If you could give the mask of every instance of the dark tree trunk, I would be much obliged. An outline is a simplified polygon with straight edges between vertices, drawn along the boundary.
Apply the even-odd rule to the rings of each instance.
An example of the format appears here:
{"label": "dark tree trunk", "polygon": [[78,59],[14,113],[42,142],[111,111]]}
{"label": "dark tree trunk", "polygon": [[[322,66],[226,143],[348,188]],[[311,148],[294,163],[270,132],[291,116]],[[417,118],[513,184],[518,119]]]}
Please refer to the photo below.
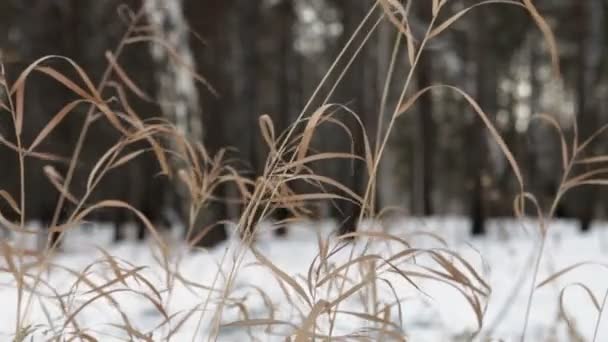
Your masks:
{"label": "dark tree trunk", "polygon": [[[374,89],[366,69],[372,67],[366,63],[368,59],[365,54],[370,53],[370,46],[366,45],[358,56],[340,85],[337,102],[347,105],[362,121],[364,125],[368,124],[373,112],[372,104]],[[339,161],[337,180],[348,187],[362,197],[365,193],[369,177],[365,162],[358,160],[352,161]],[[354,2],[344,0],[336,1],[342,13],[343,30],[340,49],[351,36],[370,8],[370,3],[366,1],[360,1]],[[340,233],[344,234],[356,231],[362,208],[360,203],[354,203],[350,201],[337,201],[337,208],[333,211],[338,221]],[[352,116],[349,114],[342,117],[352,136],[353,151],[356,156],[365,157],[364,137],[366,133]],[[349,152],[351,142],[349,137],[345,136],[341,147],[345,152]],[[353,46],[358,46],[363,39],[361,33],[354,42]],[[366,32],[372,28],[368,25],[361,32]],[[353,48],[351,53],[355,53]]]}
{"label": "dark tree trunk", "polygon": [[[433,117],[433,100],[432,93],[429,92],[419,98],[417,103],[418,107],[416,122],[417,126],[415,140],[413,183],[412,202],[412,210],[415,215],[424,216],[430,216],[434,213],[433,209],[432,198],[434,167],[433,159],[435,155],[434,150],[435,128]],[[420,60],[417,68],[417,82],[419,90],[424,88],[430,85],[432,81],[432,57],[429,51]]]}
{"label": "dark tree trunk", "polygon": [[[258,115],[257,110],[258,106],[257,75],[260,64],[257,51],[257,46],[259,19],[258,11],[259,2],[247,0],[236,0],[234,10],[235,35],[232,48],[234,68],[234,95],[233,112],[236,116],[229,129],[236,131],[239,139],[231,143],[239,149],[239,156],[247,163],[246,168],[250,171],[249,175],[255,179],[261,170],[258,153],[260,149],[257,131],[258,125],[257,119]],[[260,213],[250,213],[252,220],[248,220],[244,227],[239,227],[242,234],[249,234],[254,230],[258,220],[262,218]],[[242,214],[250,202],[245,201],[241,210]],[[263,203],[258,207],[258,211],[263,210]]]}
{"label": "dark tree trunk", "polygon": [[[495,60],[489,52],[491,45],[491,39],[489,32],[488,16],[490,12],[484,8],[476,12],[476,23],[472,39],[476,69],[475,81],[476,87],[475,91],[478,102],[484,112],[490,117],[494,116],[497,109],[496,89],[497,85],[497,80]],[[471,232],[475,235],[485,234],[485,223],[488,213],[487,200],[483,181],[487,166],[488,141],[482,121],[475,112],[469,142],[465,148],[470,159],[468,175],[473,178],[472,191],[470,195],[470,217],[472,224]]]}
{"label": "dark tree trunk", "polygon": [[[8,82],[13,82],[20,72],[36,59],[51,54],[61,54],[74,58],[77,51],[73,45],[76,35],[71,29],[73,14],[69,1],[55,2],[37,1],[28,5],[17,2],[10,4],[6,2],[6,11],[11,14],[1,35],[8,38],[8,57],[4,65]],[[74,98],[65,88],[46,77],[34,75],[28,79],[25,98],[23,131],[21,137],[24,146],[28,146],[56,112],[60,110],[66,103]],[[54,210],[59,194],[44,175],[43,166],[50,165],[62,173],[64,164],[53,162],[26,157],[24,166],[25,180],[25,208],[21,208],[26,221],[37,220],[42,223],[43,228],[49,228],[53,218]],[[5,149],[3,145],[0,149],[2,166],[0,172],[0,188],[10,193],[18,204],[21,200],[18,156],[13,150]],[[64,156],[68,155],[70,148],[69,134],[64,125],[51,134],[39,147],[46,152]],[[0,114],[0,133],[10,141],[15,142],[16,138],[13,129],[13,124],[8,113],[4,112]],[[1,211],[7,214],[12,221],[19,222],[19,216],[9,209]],[[66,72],[65,64],[58,63],[52,66],[60,72]],[[50,241],[57,242],[58,234],[51,234]]]}
{"label": "dark tree trunk", "polygon": [[[203,141],[204,145],[211,154],[215,154],[228,145],[233,145],[234,141],[228,141],[229,114],[226,108],[230,108],[234,100],[231,87],[232,64],[227,62],[231,57],[231,35],[233,27],[229,22],[231,14],[230,4],[224,1],[208,1],[186,0],[184,4],[185,8],[184,12],[193,31],[205,40],[204,44],[192,34],[190,42],[197,65],[210,84],[218,91],[219,95],[214,95],[205,87],[198,86],[198,91],[201,102],[204,128]],[[206,234],[196,243],[200,247],[209,247],[223,241],[228,237],[225,225],[217,223],[229,219],[229,209],[226,199],[229,194],[229,186],[221,183],[212,194],[219,200],[210,202],[200,215],[195,225],[194,236],[206,230]]]}
{"label": "dark tree trunk", "polygon": [[[278,99],[278,112],[275,116],[275,128],[278,134],[285,131],[291,122],[292,111],[297,110],[297,95],[294,91],[297,87],[297,78],[295,74],[297,66],[297,57],[293,48],[295,37],[294,27],[296,16],[292,0],[285,0],[277,5],[277,9],[278,47],[278,61],[277,80],[276,80]],[[286,220],[291,216],[288,209],[283,207],[275,208],[273,216],[280,226],[274,231],[276,235],[283,236],[287,234]]]}
{"label": "dark tree trunk", "polygon": [[[576,82],[577,120],[579,124],[579,137],[582,142],[592,135],[598,127],[598,109],[596,96],[594,90],[597,79],[596,73],[599,67],[601,50],[601,26],[602,10],[603,6],[600,1],[594,0],[577,2],[576,11],[579,33],[578,31],[577,77]],[[586,186],[575,190],[567,195],[573,204],[576,216],[579,221],[581,231],[588,231],[595,212],[598,195],[597,186]],[[593,155],[597,145],[592,143],[584,153],[588,156]]]}

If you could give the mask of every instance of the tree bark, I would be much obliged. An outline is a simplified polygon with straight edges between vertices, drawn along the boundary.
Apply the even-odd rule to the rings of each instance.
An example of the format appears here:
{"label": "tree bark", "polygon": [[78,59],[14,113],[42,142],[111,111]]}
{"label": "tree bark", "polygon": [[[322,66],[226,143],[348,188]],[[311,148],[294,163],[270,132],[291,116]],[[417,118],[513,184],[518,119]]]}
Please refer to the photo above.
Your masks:
{"label": "tree bark", "polygon": [[[157,37],[165,42],[174,51],[170,52],[167,48],[159,44],[151,44],[151,54],[157,65],[156,77],[158,86],[157,93],[157,99],[160,103],[163,114],[168,120],[174,124],[179,132],[194,142],[203,141],[203,133],[202,116],[199,95],[193,73],[195,57],[190,46],[188,24],[183,12],[184,8],[183,0],[166,1],[162,0],[146,0],[143,5],[150,23],[155,28]],[[173,186],[178,195],[177,204],[180,209],[182,217],[188,217],[184,221],[193,238],[202,230],[216,222],[209,222],[210,213],[199,212],[195,217],[189,217],[189,208],[194,205],[181,181],[176,176]],[[224,227],[220,225],[209,230],[202,238],[197,241],[198,246],[210,246],[226,238],[227,234]],[[172,189],[165,189],[165,206],[175,206]],[[172,52],[179,57],[179,62],[172,57]],[[182,167],[175,161],[174,169]],[[179,151],[179,145],[173,147]],[[206,210],[214,209],[213,205]]]}
{"label": "tree bark", "polygon": [[[412,200],[412,211],[415,215],[422,216],[430,216],[434,213],[432,201],[432,197],[434,169],[433,159],[435,155],[434,150],[435,131],[433,116],[433,95],[429,92],[419,98],[417,103],[418,107],[416,122],[417,129],[416,130],[413,171]],[[432,57],[431,52],[426,52],[419,62],[417,73],[417,81],[418,89],[420,90],[430,85],[432,81]]]}
{"label": "tree bark", "polygon": [[[598,101],[594,90],[598,80],[597,73],[601,61],[602,31],[603,5],[601,0],[590,0],[576,3],[575,11],[578,24],[578,46],[576,60],[577,64],[576,97],[577,122],[579,123],[579,140],[583,141],[592,135],[598,127]],[[573,190],[565,199],[570,202],[569,206],[574,208],[575,215],[579,221],[581,231],[587,231],[590,227],[591,222],[595,213],[598,194],[596,186],[587,186]],[[594,154],[597,144],[593,142],[585,151],[585,155],[589,156]]]}
{"label": "tree bark", "polygon": [[[277,112],[275,116],[275,127],[277,134],[281,134],[289,127],[292,117],[299,107],[299,97],[297,73],[298,63],[298,57],[293,48],[293,43],[295,40],[294,26],[296,18],[295,9],[291,0],[284,0],[277,5],[278,35],[278,60],[279,66],[277,72],[277,78],[275,83],[277,87],[278,101]],[[285,222],[290,216],[289,209],[280,207],[275,209],[274,218],[281,224],[275,231],[276,235],[282,236],[287,234]],[[291,189],[296,188],[290,184]]]}
{"label": "tree bark", "polygon": [[[369,60],[366,56],[370,50],[370,46],[366,45],[351,66],[338,88],[337,98],[331,100],[344,104],[352,110],[363,123],[366,128],[373,111],[371,107],[375,79],[371,79],[365,69],[371,67],[365,63]],[[347,161],[335,161],[337,167],[336,180],[360,195],[364,195],[369,177],[365,163],[359,160]],[[343,0],[336,2],[342,14],[343,33],[342,34],[340,48],[344,46],[364,17],[370,7],[368,1],[360,1],[354,2]],[[366,133],[360,126],[355,118],[345,113],[340,117],[348,128],[352,137],[352,141],[345,133],[340,132],[345,137],[335,138],[340,150],[346,152],[351,152],[350,147],[352,143],[352,152],[359,157],[364,157],[365,153],[364,140]],[[356,231],[359,217],[361,216],[361,204],[343,200],[339,200],[333,210],[333,215],[338,221],[340,233],[344,234]],[[353,46],[358,46],[363,39],[361,34],[354,42]],[[368,26],[361,31],[365,32],[372,28]],[[345,64],[337,69],[341,71]],[[353,48],[350,53],[355,53]],[[375,122],[371,124],[375,126]]]}
{"label": "tree bark", "polygon": [[[470,195],[470,217],[472,224],[472,234],[477,235],[485,233],[485,221],[487,217],[487,200],[483,183],[488,150],[487,146],[488,141],[482,120],[475,112],[469,141],[465,148],[470,159],[468,174],[473,178],[472,191]],[[496,71],[493,64],[494,59],[488,52],[491,46],[488,34],[489,27],[487,17],[489,13],[483,8],[476,12],[476,24],[472,39],[474,54],[474,62],[476,66],[475,79],[476,87],[475,91],[477,100],[483,111],[489,116],[494,115],[497,107],[496,98]]]}

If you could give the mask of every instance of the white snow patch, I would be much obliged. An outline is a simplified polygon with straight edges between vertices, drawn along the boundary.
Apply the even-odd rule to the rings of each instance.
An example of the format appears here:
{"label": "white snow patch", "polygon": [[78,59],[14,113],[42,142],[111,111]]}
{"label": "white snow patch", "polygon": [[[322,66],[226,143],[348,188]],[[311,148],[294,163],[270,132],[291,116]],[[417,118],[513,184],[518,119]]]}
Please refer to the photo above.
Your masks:
{"label": "white snow patch", "polygon": [[[96,226],[69,233],[61,252],[51,262],[64,268],[54,267],[41,278],[60,294],[78,293],[62,298],[70,313],[77,311],[85,301],[97,295],[83,281],[78,282],[66,269],[80,273],[95,262],[87,271],[87,279],[101,286],[114,276],[99,247],[118,259],[124,271],[143,266],[141,273],[159,292],[154,292],[143,281],[127,280],[128,287],[134,290],[113,293],[114,304],[103,298],[94,301],[75,316],[79,327],[104,340],[128,339],[127,334],[115,326],[125,324],[116,305],[129,319],[129,323],[139,330],[153,332],[153,340],[163,339],[189,311],[194,313],[173,336],[171,340],[207,339],[217,308],[218,293],[207,304],[208,291],[199,287],[186,285],[188,281],[222,290],[234,260],[238,259],[239,244],[235,237],[211,250],[173,254],[169,261],[170,269],[181,274],[185,280],[167,283],[168,276],[158,259],[158,253],[151,244],[123,243],[113,246],[109,227]],[[469,238],[468,222],[460,218],[448,217],[400,220],[393,222],[391,232],[419,248],[444,248],[435,236],[442,238],[478,271],[491,287],[483,328],[477,338],[510,341],[519,340],[523,330],[534,252],[538,250],[540,238],[534,221],[501,220],[489,223],[489,234],[483,238]],[[428,280],[416,282],[427,295],[422,294],[396,273],[387,273],[382,277],[390,282],[401,302],[402,322],[396,309],[391,311],[392,319],[412,341],[465,341],[476,330],[477,322],[469,304],[458,291],[444,284]],[[592,291],[601,305],[608,287],[608,267],[586,265],[569,272],[535,292],[527,334],[527,341],[571,341],[565,321],[559,315],[559,294],[565,287],[564,304],[567,317],[586,340],[592,340],[598,316],[597,311],[583,288],[568,284],[582,283]],[[271,313],[264,301],[270,301],[275,309],[274,318],[298,324],[302,320],[297,308],[306,313],[311,309],[302,300],[290,304],[276,278],[268,269],[259,265],[251,252],[246,252],[235,278],[230,298],[243,300],[249,318],[269,318]],[[575,222],[559,221],[551,224],[537,283],[564,268],[582,261],[594,261],[608,266],[608,224],[596,224],[588,235],[577,233]],[[324,222],[294,225],[286,238],[277,238],[268,233],[261,233],[256,240],[257,249],[278,267],[298,279],[305,289],[308,269],[318,253],[318,236],[333,236],[331,223]],[[66,322],[55,300],[49,298],[54,293],[41,283],[23,319],[35,329],[34,340],[48,338]],[[0,341],[13,338],[16,322],[17,291],[12,275],[0,272]],[[388,256],[404,248],[399,242],[372,242],[369,246],[363,240],[353,246],[358,256],[364,251]],[[340,314],[333,335],[349,334],[372,326],[361,318]],[[245,328],[227,327],[220,330],[220,341],[250,340]],[[290,330],[288,326],[275,326],[269,334],[262,328],[252,330],[264,340],[283,340]],[[222,324],[244,319],[239,305],[225,305],[221,320]],[[340,306],[340,310],[364,312],[365,305],[358,292]],[[378,282],[380,300],[385,303],[394,303],[394,293],[385,283]],[[596,341],[608,341],[608,314],[604,314]],[[337,265],[347,261],[352,250],[346,247],[330,259]],[[175,315],[169,324],[161,325],[165,319],[149,298],[160,301],[167,315]],[[327,319],[322,316],[317,323],[321,329],[328,329]],[[366,223],[364,228],[378,231],[382,228],[374,223]],[[335,290],[323,294],[327,300],[336,295]],[[105,290],[126,288],[120,284],[115,284]],[[6,259],[0,257],[0,268],[7,267]],[[422,265],[431,262],[422,256],[418,262]],[[348,274],[357,278],[357,266]],[[435,235],[421,235],[421,230]]]}

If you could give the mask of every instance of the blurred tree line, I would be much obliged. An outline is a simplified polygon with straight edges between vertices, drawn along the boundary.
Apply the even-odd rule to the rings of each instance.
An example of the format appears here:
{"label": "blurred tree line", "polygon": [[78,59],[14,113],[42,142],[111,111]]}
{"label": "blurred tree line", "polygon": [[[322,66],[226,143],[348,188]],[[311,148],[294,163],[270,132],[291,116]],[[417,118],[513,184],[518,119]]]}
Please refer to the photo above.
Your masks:
{"label": "blurred tree line", "polygon": [[[458,86],[476,99],[503,136],[523,170],[526,188],[536,195],[546,211],[561,179],[560,140],[552,127],[532,117],[540,112],[553,116],[571,138],[575,117],[583,139],[608,120],[603,109],[607,84],[605,50],[607,45],[606,0],[540,0],[533,2],[555,30],[558,41],[563,82],[552,76],[550,58],[540,32],[523,8],[501,4],[477,7],[434,40],[423,54],[410,94],[431,84],[443,83]],[[192,62],[213,88],[197,83],[195,108],[187,108],[195,119],[189,125],[191,133],[213,153],[227,146],[233,147],[243,173],[253,177],[260,175],[268,152],[258,129],[258,116],[269,113],[278,132],[286,129],[297,117],[326,71],[372,7],[372,0],[176,0],[163,3],[180,13],[173,20],[146,18],[161,32],[170,33],[180,24],[187,34],[187,44],[176,50],[189,52]],[[400,117],[380,166],[374,208],[397,207],[409,215],[468,215],[473,221],[473,233],[483,233],[485,217],[512,215],[513,196],[519,191],[509,165],[478,117],[462,97],[453,92],[439,89],[425,94],[407,114]],[[117,10],[122,3],[137,10],[141,1],[7,0],[0,2],[0,55],[11,82],[30,63],[46,54],[63,55],[75,60],[97,81],[108,63],[104,53],[117,45],[127,26]],[[324,125],[315,137],[314,148],[321,151],[365,153],[361,138],[364,133],[375,150],[378,126],[385,128],[409,65],[404,40],[395,50],[396,28],[384,19],[373,32],[328,102],[346,105],[365,124],[365,133],[346,109],[336,113],[351,135],[338,125]],[[132,162],[124,172],[109,175],[96,193],[95,199],[116,198],[130,203],[159,221],[170,186],[141,176],[153,174],[158,167],[151,155]],[[120,64],[146,93],[164,101],[130,100],[143,119],[162,115],[180,95],[168,96],[162,85],[163,64],[147,44],[133,45],[120,57]],[[67,89],[38,74],[27,85],[24,139],[27,145],[56,112],[75,97]],[[43,166],[50,164],[63,175],[68,165],[61,162],[29,159],[26,165],[27,217],[50,223],[59,194],[44,174]],[[89,169],[120,135],[109,123],[98,122],[88,138],[70,190],[76,194],[82,192]],[[568,195],[557,214],[577,218],[586,229],[591,219],[605,217],[606,197],[598,187],[584,187]],[[337,160],[319,162],[315,171],[334,178],[360,194],[366,190],[367,170],[365,163]],[[40,149],[70,158],[85,114],[77,113],[65,120]],[[19,198],[17,159],[10,149],[0,143],[0,187]],[[431,18],[431,1],[412,1],[410,21],[414,37],[421,38]],[[348,230],[353,227],[358,208],[347,202],[324,205],[322,215],[334,217]],[[238,217],[240,206],[219,201],[209,208],[206,221]],[[438,22],[479,1],[457,0],[446,3]],[[14,138],[9,114],[0,114],[0,134],[10,142]],[[129,219],[118,211],[101,212],[96,219],[121,222]],[[225,185],[217,190],[217,198],[235,197],[237,190]],[[378,8],[362,28],[369,33],[382,12]],[[209,244],[226,236],[221,227],[201,243]],[[602,139],[591,148],[592,154],[605,153],[608,146]],[[392,54],[397,53],[397,61],[384,94]],[[331,89],[327,86],[309,109],[314,111]],[[364,36],[359,34],[346,54],[352,56]],[[387,98],[386,106],[381,106],[383,95]]]}

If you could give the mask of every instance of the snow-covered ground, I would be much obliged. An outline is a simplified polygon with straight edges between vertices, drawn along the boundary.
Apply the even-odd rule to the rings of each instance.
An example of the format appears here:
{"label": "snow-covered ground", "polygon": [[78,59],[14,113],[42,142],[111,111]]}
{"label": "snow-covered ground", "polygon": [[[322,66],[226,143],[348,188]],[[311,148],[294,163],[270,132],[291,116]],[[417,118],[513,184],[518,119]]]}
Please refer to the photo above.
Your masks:
{"label": "snow-covered ground", "polygon": [[[54,335],[52,331],[73,331],[75,321],[79,329],[101,340],[130,339],[121,327],[128,322],[135,330],[152,333],[152,340],[205,340],[211,335],[219,298],[225,298],[218,339],[222,341],[263,340],[285,340],[279,336],[289,333],[290,325],[281,324],[249,330],[236,322],[246,319],[275,319],[299,325],[311,308],[289,285],[281,284],[273,272],[261,265],[250,251],[244,253],[230,293],[213,292],[210,297],[208,287],[222,290],[241,249],[234,239],[211,250],[181,253],[179,246],[174,246],[166,267],[152,244],[123,243],[118,245],[110,244],[111,231],[107,227],[70,232],[62,251],[51,261],[55,267],[42,275],[42,280],[22,319],[33,329],[34,342]],[[487,237],[472,239],[467,235],[468,221],[457,218],[435,218],[430,219],[410,219],[392,223],[390,232],[408,242],[412,248],[429,248],[441,253],[445,245],[433,236],[414,233],[419,231],[433,232],[476,269],[490,287],[486,310],[481,331],[474,339],[481,340],[519,341],[523,330],[535,253],[538,249],[539,238],[534,221],[493,220]],[[560,221],[551,225],[537,283],[567,267],[583,261],[597,262],[576,268],[535,291],[527,332],[527,341],[572,341],[577,333],[586,341],[592,341],[599,313],[584,287],[575,284],[584,284],[594,295],[600,307],[608,289],[608,224],[596,224],[588,234],[578,233],[573,222]],[[385,307],[372,308],[370,297],[386,306],[400,300],[400,310],[395,306],[386,312],[394,326],[412,341],[466,341],[477,328],[476,316],[466,298],[455,288],[431,279],[415,279],[418,290],[398,273],[386,267],[377,276],[377,295],[373,295],[367,285],[341,303],[332,336],[369,332],[373,336],[373,322],[352,312],[368,314]],[[295,225],[286,238],[277,238],[268,233],[259,234],[255,244],[259,252],[292,277],[306,292],[309,267],[319,252],[319,235],[325,237],[331,234],[331,223]],[[9,273],[0,273],[0,341],[14,338],[17,307],[17,292],[14,279]],[[378,254],[387,257],[407,248],[402,242],[361,242],[332,254],[329,263],[339,266],[354,256]],[[124,272],[144,265],[140,279],[128,278],[125,283],[115,282],[102,289],[112,293],[113,303],[104,297],[94,299],[98,294],[78,274],[85,274],[88,281],[100,286],[117,277],[100,248],[115,257]],[[417,260],[395,265],[399,269],[415,272],[419,264],[440,270],[430,257],[422,255]],[[336,290],[320,286],[310,298],[311,302],[335,300]],[[596,341],[608,341],[608,312],[601,320]],[[66,321],[56,297],[59,293],[66,311],[74,315],[74,321],[61,330]],[[352,266],[349,275],[353,279],[364,277],[363,266]],[[327,314],[317,320],[319,329],[327,334]],[[567,320],[559,313],[560,294]],[[0,269],[8,266],[0,256]],[[327,240],[333,247],[337,240],[332,237]],[[26,292],[23,307],[32,294]],[[567,319],[575,329],[568,330]],[[166,324],[164,314],[171,318]]]}

